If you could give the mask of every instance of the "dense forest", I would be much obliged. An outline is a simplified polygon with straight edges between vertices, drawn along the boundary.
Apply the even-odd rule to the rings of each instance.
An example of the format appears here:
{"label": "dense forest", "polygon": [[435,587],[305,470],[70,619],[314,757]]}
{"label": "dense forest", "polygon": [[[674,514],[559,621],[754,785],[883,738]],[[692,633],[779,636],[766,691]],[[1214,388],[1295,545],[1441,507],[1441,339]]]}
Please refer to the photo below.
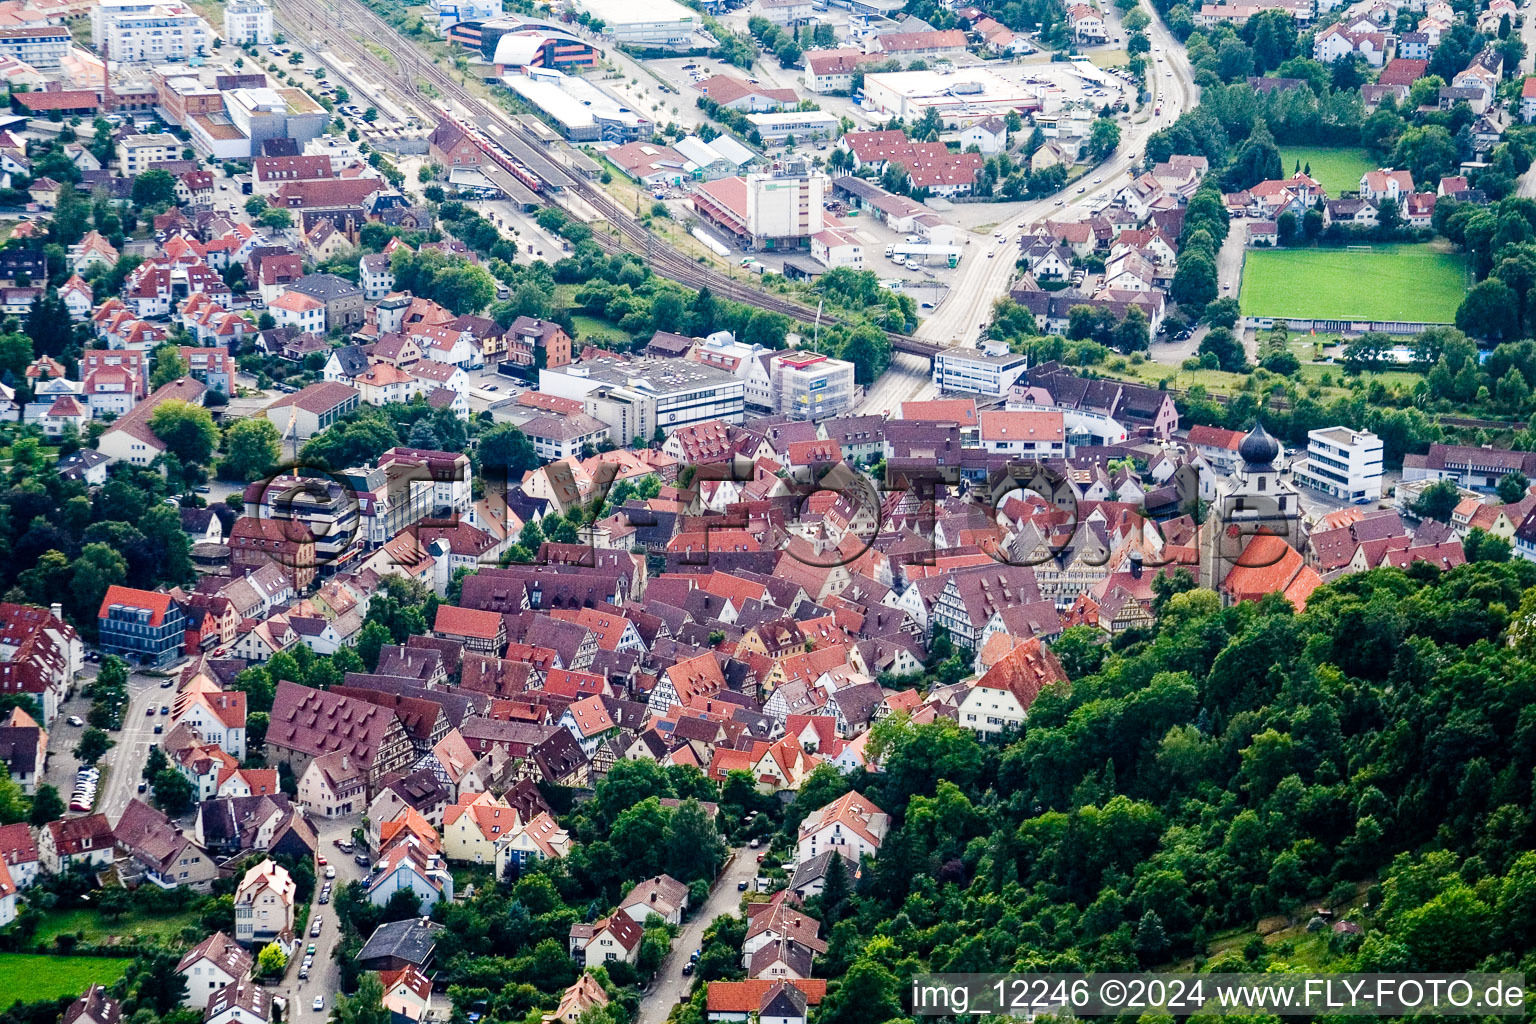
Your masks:
{"label": "dense forest", "polygon": [[[1022,736],[986,746],[952,725],[877,725],[886,770],[859,778],[817,774],[795,802],[806,807],[856,786],[895,818],[894,828],[853,889],[809,902],[831,944],[816,973],[834,979],[819,1024],[872,1024],[905,1017],[906,980],[916,971],[1119,970],[1173,966],[1387,971],[1532,969],[1536,936],[1536,862],[1531,829],[1536,732],[1536,565],[1478,563],[1442,575],[1429,568],[1359,574],[1317,591],[1301,615],[1280,598],[1224,609],[1210,591],[1164,587],[1155,627],[1099,644],[1079,626],[1054,645],[1072,682],[1039,698]],[[711,954],[740,928],[722,919],[699,967],[703,976],[732,977],[729,958]],[[1310,920],[1319,906],[1360,927],[1337,933]],[[702,1020],[698,997],[677,1013],[680,1024]],[[798,814],[791,808],[775,849],[786,848]],[[1254,927],[1261,918],[1289,925],[1262,939]]]}

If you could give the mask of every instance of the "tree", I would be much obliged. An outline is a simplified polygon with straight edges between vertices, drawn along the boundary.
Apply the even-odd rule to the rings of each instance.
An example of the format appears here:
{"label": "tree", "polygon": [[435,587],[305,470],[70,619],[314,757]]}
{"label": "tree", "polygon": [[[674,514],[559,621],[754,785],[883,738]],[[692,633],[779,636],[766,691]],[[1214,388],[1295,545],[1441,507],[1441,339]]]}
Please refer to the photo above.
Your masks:
{"label": "tree", "polygon": [[368,672],[372,672],[377,666],[382,647],[393,642],[393,638],[390,632],[383,624],[376,621],[365,622],[365,624],[360,632],[356,648],[358,655],[362,660]]}
{"label": "tree", "polygon": [[264,978],[276,978],[282,975],[287,965],[287,956],[280,944],[276,942],[272,942],[263,946],[258,953],[257,962],[257,975]]}
{"label": "tree", "polygon": [[893,161],[888,164],[880,179],[881,187],[887,191],[899,195],[907,195],[911,192],[910,176],[905,166],[898,162]]}
{"label": "tree", "polygon": [[1471,528],[1463,539],[1464,553],[1468,562],[1507,562],[1511,558],[1512,551],[1509,541],[1478,528]]}
{"label": "tree", "polygon": [[1112,343],[1116,350],[1124,354],[1149,350],[1151,335],[1149,319],[1139,306],[1132,305],[1127,310],[1125,315],[1113,330]]}
{"label": "tree", "polygon": [[141,778],[147,782],[152,782],[161,771],[171,767],[169,759],[158,745],[151,748],[141,772]]}
{"label": "tree", "polygon": [[33,798],[29,821],[34,826],[42,827],[53,821],[63,818],[66,807],[56,787],[47,783],[43,783],[38,786]]}
{"label": "tree", "polygon": [[1497,278],[1490,278],[1481,282],[1469,290],[1457,311],[1455,321],[1457,328],[1473,337],[1498,339],[1518,337],[1518,322],[1519,302],[1513,290]]}
{"label": "tree", "polygon": [[1439,480],[1425,487],[1409,507],[1409,512],[1422,519],[1432,519],[1447,523],[1451,522],[1451,514],[1461,499],[1455,484],[1448,480]]}
{"label": "tree", "polygon": [[1240,314],[1240,306],[1236,299],[1229,297],[1224,297],[1209,304],[1203,312],[1201,320],[1213,327],[1221,327],[1229,329],[1234,329]]}
{"label": "tree", "polygon": [[1117,122],[1109,118],[1101,117],[1093,122],[1090,132],[1089,149],[1096,160],[1104,160],[1120,146],[1120,128]]}
{"label": "tree", "polygon": [[1224,178],[1228,186],[1233,191],[1244,190],[1262,181],[1283,178],[1284,170],[1278,148],[1266,127],[1260,122],[1252,133],[1235,152],[1232,164]]}
{"label": "tree", "polygon": [[1202,308],[1217,297],[1218,291],[1217,275],[1214,263],[1205,253],[1186,251],[1180,255],[1172,284],[1171,295],[1177,303],[1197,308]]}
{"label": "tree", "polygon": [[1210,329],[1200,344],[1198,350],[1200,355],[1213,354],[1220,369],[1231,372],[1243,372],[1247,369],[1246,356],[1242,343],[1236,339],[1232,331],[1224,327]]}
{"label": "tree", "polygon": [[292,216],[288,210],[283,208],[272,207],[263,210],[257,219],[263,226],[277,230],[284,230],[290,228],[293,222]]}
{"label": "tree", "polygon": [[1526,496],[1530,483],[1525,474],[1519,470],[1514,470],[1500,478],[1496,487],[1496,491],[1501,501],[1507,504],[1514,504]]}
{"label": "tree", "polygon": [[1299,233],[1299,226],[1298,219],[1295,213],[1291,211],[1285,211],[1277,220],[1276,224],[1277,242],[1281,247],[1289,247],[1296,243]]}
{"label": "tree", "polygon": [[854,365],[856,381],[863,384],[873,383],[889,366],[892,352],[890,342],[885,333],[868,324],[862,324],[850,333],[841,351],[841,357]]}
{"label": "tree", "polygon": [[140,173],[134,180],[132,187],[132,196],[134,204],[141,208],[148,208],[170,206],[175,202],[175,178],[167,171],[158,167]]}
{"label": "tree", "polygon": [[674,812],[668,826],[666,859],[667,873],[686,883],[697,879],[713,881],[724,858],[725,848],[713,822],[705,813],[697,800],[688,799]]}
{"label": "tree", "polygon": [[206,464],[214,452],[219,436],[210,413],[203,407],[178,399],[171,399],[160,404],[152,413],[149,422],[150,430],[167,446],[167,450],[185,463]]}
{"label": "tree", "polygon": [[191,781],[174,767],[168,767],[160,772],[152,782],[151,786],[156,804],[170,817],[178,817],[190,810],[194,802],[196,794]]}
{"label": "tree", "polygon": [[167,343],[157,347],[153,354],[153,367],[150,378],[150,389],[154,390],[174,381],[185,377],[189,371],[189,366],[186,360],[181,357],[178,346]]}
{"label": "tree", "polygon": [[384,992],[382,982],[377,972],[365,972],[359,980],[355,995],[338,995],[333,1005],[330,1018],[331,1024],[390,1024],[391,1012],[383,1003]]}
{"label": "tree", "polygon": [[83,763],[94,765],[114,744],[105,731],[94,727],[86,729],[82,734],[80,740],[74,749],[74,756]]}
{"label": "tree", "polygon": [[520,479],[525,472],[536,468],[542,463],[534,451],[532,443],[520,429],[510,424],[498,424],[481,435],[478,448],[482,467],[505,467],[509,479]]}
{"label": "tree", "polygon": [[266,416],[234,420],[224,433],[224,448],[226,455],[220,464],[220,474],[228,478],[248,482],[261,478],[281,459],[281,437],[275,425]]}

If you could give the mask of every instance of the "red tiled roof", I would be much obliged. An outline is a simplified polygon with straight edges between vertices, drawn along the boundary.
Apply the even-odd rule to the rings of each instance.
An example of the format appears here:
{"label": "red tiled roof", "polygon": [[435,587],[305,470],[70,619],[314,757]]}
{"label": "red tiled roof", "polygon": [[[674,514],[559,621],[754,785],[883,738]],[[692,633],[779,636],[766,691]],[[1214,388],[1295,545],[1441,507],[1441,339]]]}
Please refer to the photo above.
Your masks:
{"label": "red tiled roof", "polygon": [[172,600],[169,594],[142,590],[116,585],[109,587],[104,597],[98,614],[99,618],[107,616],[112,606],[117,605],[138,609],[147,609],[152,612],[151,625],[157,626],[161,625]]}

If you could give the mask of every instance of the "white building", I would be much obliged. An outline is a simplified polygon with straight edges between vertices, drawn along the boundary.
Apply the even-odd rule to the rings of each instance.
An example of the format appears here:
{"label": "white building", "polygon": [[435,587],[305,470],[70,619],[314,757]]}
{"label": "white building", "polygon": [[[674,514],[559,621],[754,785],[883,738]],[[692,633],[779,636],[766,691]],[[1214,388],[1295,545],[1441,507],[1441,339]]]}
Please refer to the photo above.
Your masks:
{"label": "white building", "polygon": [[[37,69],[57,69],[71,48],[71,36],[68,27],[43,25],[29,25],[0,29],[0,57],[21,62],[35,73]],[[27,77],[26,71],[20,68],[8,68],[7,84],[18,85]]]}
{"label": "white building", "polygon": [[1380,499],[1382,492],[1383,460],[1383,441],[1370,431],[1358,431],[1340,425],[1309,431],[1307,455],[1292,466],[1292,477],[1297,486],[1319,490],[1343,500]]}
{"label": "white building", "polygon": [[748,115],[747,119],[756,128],[766,145],[780,144],[792,138],[797,144],[836,137],[840,126],[840,118],[829,111],[786,111]]}
{"label": "white building", "polygon": [[227,41],[239,45],[253,44],[258,45],[270,45],[273,40],[273,13],[271,7],[263,0],[232,0],[226,6],[224,14],[224,34]]}
{"label": "white building", "polygon": [[757,7],[762,17],[779,27],[787,27],[810,22],[815,16],[815,8],[811,0],[759,0]]}
{"label": "white building", "polygon": [[808,815],[799,827],[796,862],[803,863],[830,849],[835,849],[853,863],[857,864],[865,854],[876,855],[890,826],[889,816],[857,791],[851,791],[833,802]]}
{"label": "white building", "polygon": [[127,177],[134,177],[149,169],[154,164],[181,159],[182,143],[176,137],[168,133],[131,135],[124,138],[118,143],[117,152],[122,174]]}
{"label": "white building", "polygon": [[701,15],[674,0],[579,0],[578,7],[603,22],[603,32],[618,42],[644,47],[674,48],[687,47],[702,26]]}
{"label": "white building", "polygon": [[271,941],[286,932],[292,932],[296,886],[287,870],[270,859],[253,866],[245,873],[235,895],[236,940],[247,945]]}
{"label": "white building", "polygon": [[828,227],[811,238],[811,254],[813,259],[830,268],[843,267],[862,269],[864,265],[863,246],[857,235],[848,230]]}
{"label": "white building", "polygon": [[932,380],[935,388],[942,392],[958,392],[998,397],[1006,395],[1027,369],[1028,356],[1008,352],[1005,345],[998,351],[986,351],[960,348],[941,350],[934,360]]}
{"label": "white building", "polygon": [[484,21],[502,17],[504,10],[502,0],[437,0],[438,26],[440,32],[445,33],[447,29],[460,22],[469,21]]}
{"label": "white building", "polygon": [[983,448],[990,453],[1011,455],[1032,459],[1062,458],[1067,455],[1064,418],[1060,412],[1051,410],[1010,411],[1006,410],[987,410],[980,414],[979,438]]}
{"label": "white building", "polygon": [[744,400],[746,405],[759,409],[772,410],[774,404],[771,378],[764,357],[769,352],[761,346],[738,343],[729,331],[720,331],[706,337],[702,344],[696,345],[688,356],[691,360],[722,370],[745,382]]}
{"label": "white building", "polygon": [[746,228],[758,247],[781,248],[787,241],[793,248],[821,232],[824,227],[824,198],[828,179],[820,173],[795,173],[792,167],[784,172],[749,175],[746,180]]}
{"label": "white building", "polygon": [[539,392],[582,401],[586,413],[608,425],[614,438],[652,438],[658,429],[667,434],[686,426],[716,420],[740,424],[744,417],[745,383],[728,372],[687,360],[665,359],[623,361],[607,356],[583,360],[581,364],[539,372]]}
{"label": "white building", "polygon": [[109,54],[112,60],[120,62],[159,62],[171,59],[184,59],[205,54],[212,49],[215,33],[205,20],[178,0],[160,0],[154,3],[143,0],[103,0],[91,10],[92,38],[98,50]]}
{"label": "white building", "polygon": [[865,103],[881,116],[897,116],[910,123],[919,122],[929,107],[937,109],[946,127],[963,129],[978,121],[1006,115],[1009,111],[1038,111],[1044,109],[1046,96],[1054,87],[1005,77],[984,67],[967,67],[947,73],[931,70],[871,73],[865,76]]}
{"label": "white building", "polygon": [[792,351],[778,354],[771,360],[770,367],[774,412],[801,420],[818,420],[851,413],[854,409],[858,395],[852,363],[811,352]]}

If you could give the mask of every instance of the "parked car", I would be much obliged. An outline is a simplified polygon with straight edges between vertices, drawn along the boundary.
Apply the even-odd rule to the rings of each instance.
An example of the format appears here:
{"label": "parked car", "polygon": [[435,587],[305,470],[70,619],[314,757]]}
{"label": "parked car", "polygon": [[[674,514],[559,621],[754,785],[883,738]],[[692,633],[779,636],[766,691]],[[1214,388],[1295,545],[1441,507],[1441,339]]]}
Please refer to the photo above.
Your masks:
{"label": "parked car", "polygon": [[760,839],[755,837],[749,841],[749,848],[753,849],[757,849],[760,845]]}
{"label": "parked car", "polygon": [[67,721],[70,726],[79,727],[84,724],[82,719],[77,715],[70,715],[67,720]]}
{"label": "parked car", "polygon": [[682,975],[686,977],[692,975],[695,969],[695,964],[691,961],[684,964],[681,971]]}
{"label": "parked car", "polygon": [[336,869],[334,865],[330,865],[326,867],[325,876],[328,879],[334,879],[336,876]]}
{"label": "parked car", "polygon": [[314,1000],[312,1005],[314,1010],[317,1011],[323,1010],[325,1004],[323,996],[317,995]]}
{"label": "parked car", "polygon": [[354,862],[360,866],[366,868],[370,867],[370,861],[367,855],[361,852],[354,855]]}
{"label": "parked car", "polygon": [[164,730],[163,725],[158,722],[154,727],[153,732],[157,735],[163,734]]}
{"label": "parked car", "polygon": [[160,688],[169,688],[173,685],[173,680],[169,678],[165,678],[160,684]]}
{"label": "parked car", "polygon": [[323,923],[323,917],[317,915],[311,922],[309,935],[316,938],[321,932]]}
{"label": "parked car", "polygon": [[745,892],[748,888],[749,883],[745,880],[738,883],[738,892]]}

